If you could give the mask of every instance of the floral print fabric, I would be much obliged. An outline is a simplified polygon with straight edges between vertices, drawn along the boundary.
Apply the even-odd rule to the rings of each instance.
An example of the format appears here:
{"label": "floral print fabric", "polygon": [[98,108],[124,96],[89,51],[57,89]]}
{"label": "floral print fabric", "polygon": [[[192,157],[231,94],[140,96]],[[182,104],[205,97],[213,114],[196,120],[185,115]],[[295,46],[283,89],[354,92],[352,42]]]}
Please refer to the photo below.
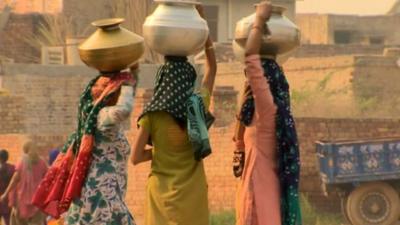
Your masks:
{"label": "floral print fabric", "polygon": [[124,201],[127,187],[127,161],[130,151],[129,145],[125,137],[122,132],[111,129],[104,133],[100,131],[96,134],[96,138],[99,142],[94,149],[92,153],[93,160],[89,169],[86,182],[83,187],[80,199],[74,201],[69,209],[65,223],[69,225],[73,225],[77,224],[82,225],[102,224],[107,225],[134,225],[135,223]]}

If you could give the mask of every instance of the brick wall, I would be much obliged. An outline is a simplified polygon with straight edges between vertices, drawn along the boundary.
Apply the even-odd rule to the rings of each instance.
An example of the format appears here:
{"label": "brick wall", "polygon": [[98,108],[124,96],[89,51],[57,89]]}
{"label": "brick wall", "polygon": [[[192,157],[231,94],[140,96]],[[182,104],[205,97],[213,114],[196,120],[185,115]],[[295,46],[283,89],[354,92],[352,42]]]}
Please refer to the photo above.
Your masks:
{"label": "brick wall", "polygon": [[[309,195],[314,204],[320,209],[337,212],[339,202],[338,198],[332,197],[329,202],[322,195],[318,173],[318,164],[316,159],[314,142],[318,140],[325,139],[344,139],[367,138],[394,136],[400,136],[400,120],[370,119],[329,119],[307,118],[296,118],[301,148],[302,166],[302,173],[301,190]],[[236,187],[238,181],[232,177],[231,167],[233,144],[231,141],[233,134],[233,120],[225,123],[223,127],[215,127],[210,130],[211,143],[213,148],[213,154],[205,160],[205,165],[209,187],[209,204],[212,211],[232,210],[234,207]],[[129,177],[128,194],[126,198],[127,203],[132,211],[139,219],[143,218],[146,181],[149,173],[149,162],[135,167],[129,165]],[[25,134],[1,134],[0,139],[1,147],[10,150],[11,154],[10,160],[13,162],[20,156],[22,144],[25,137]],[[135,109],[131,121],[133,129],[126,133],[131,143],[133,141],[136,133],[135,126],[137,116],[139,115],[144,105],[149,99],[151,95],[151,91],[138,90],[137,97],[135,103]],[[35,135],[34,138],[41,147],[43,153],[61,144],[65,139],[66,135],[44,135]]]}
{"label": "brick wall", "polygon": [[[77,112],[77,104],[81,93],[88,82],[99,73],[85,66],[49,66],[33,64],[4,64],[1,68],[3,75],[0,74],[0,88],[4,88],[9,92],[11,96],[19,96],[25,98],[24,123],[25,128],[24,132],[35,134],[61,134],[72,131],[76,126],[75,119]],[[139,87],[149,87],[153,86],[157,68],[157,65],[141,65],[139,83]],[[7,122],[0,120],[0,127]],[[200,75],[200,67],[196,66],[198,73]],[[13,113],[11,110],[6,113]],[[203,76],[198,76],[199,80]]]}
{"label": "brick wall", "polygon": [[0,114],[1,122],[0,134],[13,133],[21,133],[25,132],[25,106],[26,102],[24,97],[4,96],[0,96]]}
{"label": "brick wall", "polygon": [[[15,162],[20,155],[22,144],[26,134],[33,134],[44,153],[57,146],[65,140],[65,135],[73,129],[75,124],[76,104],[81,91],[89,79],[96,74],[91,70],[82,70],[82,67],[70,67],[65,71],[65,67],[42,67],[25,65],[23,70],[15,68],[6,68],[2,83],[12,94],[7,101],[5,97],[0,98],[0,103],[10,104],[11,113],[1,106],[0,111],[6,112],[10,121],[15,121],[16,131],[0,132],[0,147],[11,151],[11,161]],[[301,185],[302,191],[308,193],[314,203],[321,209],[332,211],[338,211],[338,198],[332,197],[329,202],[321,193],[316,159],[314,142],[322,139],[367,138],[389,136],[400,136],[400,120],[358,119],[339,119],[305,118],[296,118],[301,147],[302,165],[302,180]],[[221,127],[214,127],[209,131],[214,154],[205,160],[206,171],[209,185],[209,200],[212,211],[216,211],[233,209],[237,182],[232,175],[231,167],[233,144],[231,140],[233,133],[233,117],[225,117]],[[335,68],[347,71],[343,76],[354,73],[354,65],[361,65],[371,62],[362,58],[346,57],[304,59],[286,64],[286,70],[290,77],[307,78],[307,73],[324,74]],[[129,180],[127,202],[132,211],[139,219],[143,218],[146,181],[149,173],[149,163],[135,167],[129,165]],[[237,90],[241,90],[243,82],[242,65],[238,63],[220,65],[216,85],[232,85]],[[132,129],[127,132],[130,142],[134,140],[135,135],[136,119],[140,114],[144,105],[151,97],[151,90],[138,89],[135,101],[135,107],[131,121]],[[232,96],[238,93],[230,88],[217,89],[214,100],[219,102],[234,101]],[[215,115],[223,115],[227,109],[232,114],[232,109],[218,106],[213,110],[221,110]],[[375,60],[378,65],[388,65],[388,61],[379,62]],[[22,105],[28,108],[25,114],[21,113]],[[8,120],[4,119],[0,121],[1,128]],[[293,88],[300,81],[292,80]],[[150,84],[152,82],[142,80],[142,83]]]}
{"label": "brick wall", "polygon": [[58,134],[72,131],[76,125],[74,121],[77,110],[77,105],[80,94],[86,84],[93,76],[76,75],[66,76],[40,75],[20,74],[13,76],[5,76],[3,80],[3,85],[13,95],[26,97],[26,109],[24,113],[25,119],[25,132],[35,134],[39,133],[52,134]]}
{"label": "brick wall", "polygon": [[17,134],[0,134],[0,148],[9,151],[10,155],[9,161],[12,163],[17,163],[22,154],[22,148],[25,141],[29,138],[33,139],[37,143],[39,150],[43,157],[43,158],[47,160],[48,154],[47,156],[48,151],[57,147],[64,143],[67,137],[64,135],[39,135]]}
{"label": "brick wall", "polygon": [[333,195],[327,202],[327,198],[321,195],[321,185],[318,174],[318,165],[315,153],[315,141],[320,140],[332,140],[355,139],[363,139],[385,137],[396,137],[400,136],[400,119],[327,119],[305,118],[300,118],[296,119],[301,149],[302,175],[301,187],[302,191],[307,193],[311,198],[312,202],[320,209],[330,211],[339,210],[339,199]]}
{"label": "brick wall", "polygon": [[[377,118],[398,117],[400,110],[400,95],[399,88],[396,86],[400,80],[400,69],[396,64],[398,57],[392,57],[380,55],[334,55],[336,56],[322,57],[291,58],[283,64],[284,71],[291,88],[293,108],[295,116],[301,117],[305,116],[312,117],[356,118],[360,117],[365,118]],[[216,79],[216,85],[224,85],[233,86],[235,90],[241,92],[245,79],[243,71],[243,64],[238,62],[218,63],[218,73]]]}

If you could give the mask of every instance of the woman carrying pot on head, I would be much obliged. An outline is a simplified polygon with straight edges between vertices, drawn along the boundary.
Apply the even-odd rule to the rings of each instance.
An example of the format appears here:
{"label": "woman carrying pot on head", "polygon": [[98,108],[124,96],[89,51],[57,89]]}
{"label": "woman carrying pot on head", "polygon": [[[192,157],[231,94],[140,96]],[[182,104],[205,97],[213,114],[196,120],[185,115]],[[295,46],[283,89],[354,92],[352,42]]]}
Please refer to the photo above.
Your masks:
{"label": "woman carrying pot on head", "polygon": [[272,59],[260,59],[259,51],[266,22],[271,14],[271,3],[262,1],[256,8],[256,19],[250,32],[246,46],[246,51],[245,69],[248,85],[245,89],[244,97],[237,126],[236,134],[234,139],[237,147],[234,158],[234,176],[241,177],[241,181],[237,196],[237,225],[301,225],[301,218],[298,197],[299,167],[299,152],[294,121],[290,111],[289,88],[285,77],[279,65]]}
{"label": "woman carrying pot on head", "polygon": [[[216,59],[211,40],[209,36],[205,46],[206,61],[205,74],[202,84],[200,95],[193,94],[196,78],[195,70],[185,57],[165,56],[165,65],[162,65],[157,74],[154,95],[150,103],[144,110],[138,121],[139,128],[137,136],[133,146],[132,163],[136,165],[143,162],[151,161],[151,173],[149,177],[147,186],[146,213],[145,219],[147,225],[165,225],[169,224],[182,225],[204,225],[209,224],[209,217],[207,187],[206,177],[203,165],[202,159],[210,153],[210,147],[208,139],[206,124],[206,115],[210,100],[210,94],[213,89],[216,72]],[[203,10],[200,5],[197,9],[203,17]],[[149,141],[153,149],[145,148]]]}
{"label": "woman carrying pot on head", "polygon": [[[78,127],[75,133],[71,135],[68,141],[64,146],[59,155],[39,187],[33,200],[35,204],[48,214],[57,219],[65,212],[64,224],[71,225],[113,224],[134,225],[135,222],[124,200],[127,188],[127,161],[130,151],[130,147],[123,130],[123,124],[129,117],[132,110],[135,90],[135,80],[130,72],[117,72],[115,73],[103,73],[90,81],[80,98],[78,116]],[[136,73],[138,65],[135,65],[131,72]]]}

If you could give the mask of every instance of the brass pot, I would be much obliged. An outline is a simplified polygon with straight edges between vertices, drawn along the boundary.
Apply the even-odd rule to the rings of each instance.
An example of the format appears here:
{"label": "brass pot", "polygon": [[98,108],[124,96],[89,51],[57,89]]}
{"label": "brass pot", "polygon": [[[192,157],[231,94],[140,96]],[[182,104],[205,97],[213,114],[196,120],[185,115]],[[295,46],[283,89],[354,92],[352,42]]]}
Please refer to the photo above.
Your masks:
{"label": "brass pot", "polygon": [[154,0],[159,3],[159,4],[153,14],[147,17],[143,27],[143,35],[148,46],[155,51],[163,55],[186,56],[197,53],[204,45],[207,39],[209,32],[207,23],[199,14],[195,8],[197,1],[179,0]]}
{"label": "brass pot", "polygon": [[93,22],[92,24],[98,28],[90,37],[79,46],[79,53],[82,61],[90,67],[92,67],[102,72],[115,72],[123,70],[140,59],[144,52],[144,41],[142,37],[119,26],[125,20],[121,18],[114,18],[112,19],[106,19]]}
{"label": "brass pot", "polygon": [[[300,32],[297,26],[286,17],[283,14],[285,8],[281,6],[273,5],[272,8],[272,14],[270,19],[267,23],[267,25],[271,33],[272,34],[264,34],[262,44],[260,51],[260,55],[267,56],[273,56],[273,57],[289,53],[291,51],[300,45]],[[257,15],[253,14],[249,16],[242,19],[237,23],[235,33],[235,39],[233,45],[234,50],[235,54],[238,58],[243,58],[244,52],[244,48],[246,44],[248,36]]]}

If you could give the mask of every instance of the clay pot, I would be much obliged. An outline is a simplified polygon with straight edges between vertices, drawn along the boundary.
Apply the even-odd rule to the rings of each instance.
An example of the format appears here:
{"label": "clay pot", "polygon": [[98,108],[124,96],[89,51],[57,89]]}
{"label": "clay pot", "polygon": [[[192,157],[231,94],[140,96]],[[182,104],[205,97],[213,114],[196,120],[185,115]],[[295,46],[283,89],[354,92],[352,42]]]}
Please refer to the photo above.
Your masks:
{"label": "clay pot", "polygon": [[[271,18],[267,23],[267,25],[271,33],[272,34],[264,34],[262,44],[260,51],[260,55],[268,57],[273,56],[285,55],[300,45],[300,32],[297,26],[286,17],[283,14],[285,8],[280,6],[273,5]],[[235,33],[235,38],[233,44],[234,51],[236,56],[240,59],[244,57],[244,48],[246,44],[248,36],[257,15],[253,14],[249,16],[242,19],[237,23]]]}
{"label": "clay pot", "polygon": [[182,56],[188,56],[196,53],[203,48],[209,33],[207,23],[199,14],[195,8],[197,1],[163,0],[156,0],[154,1],[160,3],[153,14],[147,17],[143,27],[143,34],[147,45],[155,51],[163,55]]}
{"label": "clay pot", "polygon": [[139,58],[144,54],[144,41],[142,37],[124,28],[120,27],[120,24],[125,20],[120,18],[114,18],[112,19],[106,19],[93,22],[92,24],[98,28],[90,37],[79,46],[79,53],[82,61],[90,67],[92,67],[102,72],[117,72],[127,68],[132,64],[139,60]]}

